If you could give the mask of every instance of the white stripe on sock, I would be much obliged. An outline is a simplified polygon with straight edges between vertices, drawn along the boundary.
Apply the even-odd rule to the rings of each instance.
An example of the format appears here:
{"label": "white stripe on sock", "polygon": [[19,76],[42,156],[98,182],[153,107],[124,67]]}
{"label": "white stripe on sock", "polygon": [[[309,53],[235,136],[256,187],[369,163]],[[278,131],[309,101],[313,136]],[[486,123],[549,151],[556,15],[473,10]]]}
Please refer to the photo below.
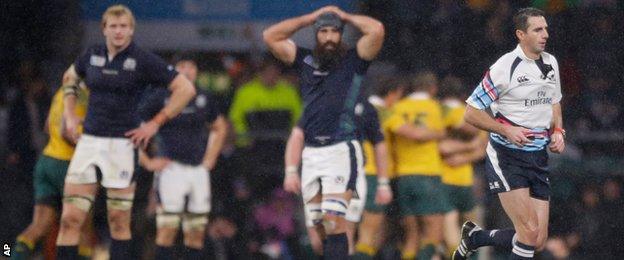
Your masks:
{"label": "white stripe on sock", "polygon": [[513,253],[519,256],[527,258],[533,258],[534,254],[532,253],[528,254],[521,252],[517,250],[519,248],[515,247],[512,250]]}

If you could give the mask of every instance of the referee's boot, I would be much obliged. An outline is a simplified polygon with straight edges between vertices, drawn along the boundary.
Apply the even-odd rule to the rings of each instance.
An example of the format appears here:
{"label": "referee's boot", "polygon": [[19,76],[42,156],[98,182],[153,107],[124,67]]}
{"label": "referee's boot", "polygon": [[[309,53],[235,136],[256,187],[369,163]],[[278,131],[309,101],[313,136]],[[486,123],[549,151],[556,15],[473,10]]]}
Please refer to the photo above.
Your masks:
{"label": "referee's boot", "polygon": [[466,221],[462,226],[461,231],[461,240],[458,248],[454,251],[452,256],[452,260],[463,260],[468,258],[477,248],[472,248],[470,241],[470,235],[477,231],[482,230],[478,225],[470,221]]}

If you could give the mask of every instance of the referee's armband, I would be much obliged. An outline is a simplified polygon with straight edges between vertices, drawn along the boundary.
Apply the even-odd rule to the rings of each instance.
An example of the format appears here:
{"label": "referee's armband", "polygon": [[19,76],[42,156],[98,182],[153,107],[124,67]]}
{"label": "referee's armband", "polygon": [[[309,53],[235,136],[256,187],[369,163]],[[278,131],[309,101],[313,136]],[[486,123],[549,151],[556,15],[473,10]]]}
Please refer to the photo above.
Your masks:
{"label": "referee's armband", "polygon": [[78,96],[79,89],[77,85],[73,84],[72,85],[68,85],[62,86],[62,89],[65,97],[66,96],[71,95]]}

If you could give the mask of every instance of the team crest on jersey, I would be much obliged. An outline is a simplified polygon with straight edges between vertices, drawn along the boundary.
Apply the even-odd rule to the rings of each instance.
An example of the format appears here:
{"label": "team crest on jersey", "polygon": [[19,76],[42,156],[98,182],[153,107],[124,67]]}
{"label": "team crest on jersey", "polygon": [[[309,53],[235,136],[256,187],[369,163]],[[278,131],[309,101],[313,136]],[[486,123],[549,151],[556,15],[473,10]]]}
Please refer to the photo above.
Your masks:
{"label": "team crest on jersey", "polygon": [[128,58],[124,61],[123,66],[123,70],[131,71],[135,71],[137,63],[136,64],[136,59],[132,58]]}
{"label": "team crest on jersey", "polygon": [[90,65],[99,67],[103,67],[105,65],[106,61],[105,57],[102,56],[92,55],[90,57]]}
{"label": "team crest on jersey", "polygon": [[120,173],[120,178],[124,179],[128,179],[130,174],[129,173],[128,171],[124,170]]}
{"label": "team crest on jersey", "polygon": [[206,96],[204,95],[198,95],[195,101],[195,105],[200,108],[202,108],[206,106],[207,102]]}

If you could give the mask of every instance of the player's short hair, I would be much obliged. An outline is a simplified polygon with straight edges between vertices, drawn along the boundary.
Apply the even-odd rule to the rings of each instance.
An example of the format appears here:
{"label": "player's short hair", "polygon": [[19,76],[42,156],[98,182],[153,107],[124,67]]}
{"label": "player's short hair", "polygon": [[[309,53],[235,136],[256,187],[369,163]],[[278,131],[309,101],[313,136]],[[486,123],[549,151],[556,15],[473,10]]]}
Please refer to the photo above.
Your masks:
{"label": "player's short hair", "polygon": [[181,62],[189,62],[194,63],[197,67],[198,65],[197,59],[198,61],[198,59],[196,54],[192,52],[181,52],[176,54],[175,54],[171,60],[172,64],[176,65]]}
{"label": "player's short hair", "polygon": [[373,94],[374,94],[380,97],[384,97],[401,87],[405,87],[407,84],[403,77],[389,76],[382,76],[375,80],[375,84],[373,90]]}
{"label": "player's short hair", "polygon": [[119,4],[117,5],[113,5],[107,8],[107,10],[103,13],[101,21],[101,26],[103,29],[106,25],[107,19],[112,16],[119,17],[125,15],[127,15],[130,19],[130,25],[133,29],[135,26],[135,20],[134,16],[132,12],[128,7],[124,5]]}
{"label": "player's short hair", "polygon": [[438,83],[438,78],[434,72],[430,71],[424,71],[416,74],[412,77],[411,87],[410,92],[419,91],[424,91],[429,90],[432,86],[436,86]]}
{"label": "player's short hair", "polygon": [[539,9],[531,7],[527,7],[529,8],[523,8],[517,11],[513,18],[514,25],[516,30],[520,30],[526,32],[528,28],[529,24],[528,23],[528,19],[531,17],[543,17],[545,16],[545,12]]}

